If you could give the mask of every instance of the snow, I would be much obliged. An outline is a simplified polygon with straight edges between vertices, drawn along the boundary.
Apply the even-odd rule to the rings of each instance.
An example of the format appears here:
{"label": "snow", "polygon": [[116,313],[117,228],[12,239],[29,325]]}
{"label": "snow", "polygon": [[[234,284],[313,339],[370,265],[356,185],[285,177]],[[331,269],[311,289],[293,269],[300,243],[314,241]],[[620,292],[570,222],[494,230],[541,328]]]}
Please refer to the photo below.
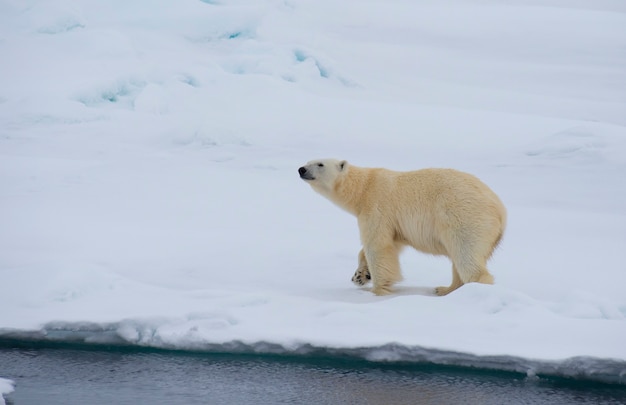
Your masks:
{"label": "snow", "polygon": [[[0,1],[0,149],[0,338],[123,344],[185,350],[347,354],[375,361],[411,361],[464,365],[626,383],[626,272],[621,255],[626,244],[626,35],[626,6],[620,1],[456,1],[302,0],[138,1]],[[350,284],[360,246],[356,220],[311,191],[297,176],[298,166],[319,156],[341,158],[358,165],[407,170],[428,167],[452,167],[476,174],[499,194],[509,211],[506,237],[489,266],[496,278],[495,286],[467,285],[446,297],[434,297],[432,288],[450,283],[450,262],[407,250],[401,258],[405,279],[393,296],[379,297]]]}
{"label": "snow", "polygon": [[14,382],[10,380],[2,378],[0,378],[0,405],[5,405],[5,400],[3,396],[6,394],[11,394],[14,390]]}

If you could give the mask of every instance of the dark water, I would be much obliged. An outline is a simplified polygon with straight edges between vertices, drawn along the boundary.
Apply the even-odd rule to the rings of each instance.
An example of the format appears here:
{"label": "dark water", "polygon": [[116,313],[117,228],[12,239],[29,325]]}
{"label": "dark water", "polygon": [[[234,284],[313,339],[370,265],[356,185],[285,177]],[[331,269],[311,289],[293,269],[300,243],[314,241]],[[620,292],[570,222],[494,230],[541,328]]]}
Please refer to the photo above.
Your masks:
{"label": "dark water", "polygon": [[6,397],[8,404],[22,405],[39,404],[261,404],[548,404],[626,404],[626,387],[559,380],[527,379],[523,375],[415,365],[382,365],[347,359],[311,359],[242,355],[225,355],[169,352],[145,352],[125,350],[89,350],[81,348],[6,348],[0,348],[0,376],[16,381],[16,391]]}

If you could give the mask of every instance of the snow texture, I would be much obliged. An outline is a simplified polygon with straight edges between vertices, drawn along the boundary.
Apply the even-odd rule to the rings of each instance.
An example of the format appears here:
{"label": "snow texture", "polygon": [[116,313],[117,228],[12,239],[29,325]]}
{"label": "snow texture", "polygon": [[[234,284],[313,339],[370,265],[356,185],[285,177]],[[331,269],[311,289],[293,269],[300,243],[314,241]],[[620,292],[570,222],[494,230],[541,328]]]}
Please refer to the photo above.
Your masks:
{"label": "snow texture", "polygon": [[[626,241],[626,5],[617,0],[582,1],[560,0],[526,1],[230,0],[202,1],[0,0],[0,209],[0,338],[109,344],[201,351],[350,355],[374,361],[426,362],[498,369],[626,384],[626,269],[622,255]],[[499,194],[509,210],[509,225],[503,242],[489,266],[497,281],[494,286],[468,285],[445,297],[434,297],[433,287],[450,284],[450,262],[407,250],[401,258],[405,279],[393,296],[379,297],[350,284],[360,246],[356,220],[311,191],[297,176],[298,166],[319,156],[341,158],[358,165],[407,170],[428,167],[452,167],[476,174]]]}
{"label": "snow texture", "polygon": [[12,393],[14,390],[14,382],[11,380],[0,378],[0,405],[5,405],[5,402],[4,395]]}

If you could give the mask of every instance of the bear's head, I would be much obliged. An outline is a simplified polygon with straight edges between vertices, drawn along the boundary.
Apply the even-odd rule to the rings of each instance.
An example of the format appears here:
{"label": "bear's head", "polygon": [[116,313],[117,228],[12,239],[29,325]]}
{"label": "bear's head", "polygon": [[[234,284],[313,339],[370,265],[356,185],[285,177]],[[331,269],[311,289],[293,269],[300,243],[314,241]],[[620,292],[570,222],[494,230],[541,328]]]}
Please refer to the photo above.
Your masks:
{"label": "bear's head", "polygon": [[309,183],[314,190],[324,195],[328,196],[333,190],[337,180],[347,172],[348,164],[346,160],[326,159],[312,160],[298,169],[299,177],[308,183]]}

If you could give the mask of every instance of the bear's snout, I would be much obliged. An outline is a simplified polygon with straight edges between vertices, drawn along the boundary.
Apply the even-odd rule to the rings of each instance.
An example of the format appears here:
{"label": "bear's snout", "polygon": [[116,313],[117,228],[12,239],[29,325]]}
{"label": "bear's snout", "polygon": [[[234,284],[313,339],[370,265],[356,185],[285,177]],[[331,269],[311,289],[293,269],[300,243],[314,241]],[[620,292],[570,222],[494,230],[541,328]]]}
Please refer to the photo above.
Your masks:
{"label": "bear's snout", "polygon": [[315,178],[307,169],[306,167],[300,167],[298,170],[299,176],[300,174],[301,179],[306,180],[314,180]]}

